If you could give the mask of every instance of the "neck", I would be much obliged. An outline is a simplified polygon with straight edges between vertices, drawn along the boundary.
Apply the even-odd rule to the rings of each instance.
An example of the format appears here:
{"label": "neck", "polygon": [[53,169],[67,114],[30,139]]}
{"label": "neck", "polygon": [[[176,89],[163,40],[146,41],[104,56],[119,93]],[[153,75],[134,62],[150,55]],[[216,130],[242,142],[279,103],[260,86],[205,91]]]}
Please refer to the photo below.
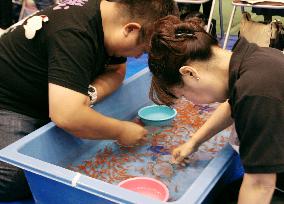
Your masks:
{"label": "neck", "polygon": [[228,73],[229,69],[230,59],[231,61],[232,52],[227,50],[225,50],[219,47],[215,46],[213,47],[212,48],[212,54],[213,54],[209,62],[209,66],[213,68],[211,69],[214,69],[214,71],[218,71],[226,73]]}
{"label": "neck", "polygon": [[228,75],[230,60],[231,60],[232,52],[221,48],[216,46],[215,46],[213,47],[212,48],[212,55],[210,59],[205,61],[195,61],[191,62],[191,65],[198,67],[200,67],[200,71],[204,70],[209,71],[223,73],[224,75]]}
{"label": "neck", "polygon": [[212,49],[213,54],[212,59],[209,63],[209,69],[213,70],[215,74],[223,83],[228,93],[229,87],[228,88],[229,75],[229,66],[232,54],[232,52],[221,48],[216,46],[215,45]]}
{"label": "neck", "polygon": [[198,71],[201,73],[202,72],[203,72],[212,76],[213,78],[214,83],[218,83],[225,90],[226,94],[228,94],[229,88],[229,83],[228,85],[229,77],[229,66],[232,53],[231,51],[225,50],[216,46],[215,46],[213,47],[212,48],[212,56],[210,60],[204,61],[195,61],[190,64],[194,67],[199,67]]}
{"label": "neck", "polygon": [[115,31],[117,26],[119,26],[119,24],[117,24],[117,19],[119,19],[118,11],[116,3],[110,2],[103,0],[102,0],[100,5],[100,9],[101,13],[102,23],[104,35],[104,44],[107,51],[109,55],[112,55],[111,47],[110,45],[114,35],[116,34]]}

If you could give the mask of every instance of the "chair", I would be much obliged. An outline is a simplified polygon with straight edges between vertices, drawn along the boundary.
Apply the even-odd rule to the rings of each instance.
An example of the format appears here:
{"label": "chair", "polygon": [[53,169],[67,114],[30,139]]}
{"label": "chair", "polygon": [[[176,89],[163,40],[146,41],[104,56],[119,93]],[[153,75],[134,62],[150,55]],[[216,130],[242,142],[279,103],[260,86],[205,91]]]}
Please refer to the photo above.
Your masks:
{"label": "chair", "polygon": [[[220,24],[221,38],[223,38],[224,34],[223,23],[222,6],[222,0],[219,0],[219,10]],[[175,0],[175,2],[179,3],[198,4],[202,4],[207,2],[211,0]],[[212,0],[212,4],[210,13],[207,26],[207,30],[205,31],[209,32],[210,30],[211,25],[212,21],[213,14],[215,6],[216,0]]]}
{"label": "chair", "polygon": [[225,37],[224,43],[223,45],[223,49],[226,49],[229,36],[230,36],[230,32],[234,16],[235,12],[237,7],[241,7],[243,13],[244,9],[244,7],[251,7],[267,9],[284,9],[284,3],[276,2],[272,2],[266,1],[258,3],[252,4],[248,3],[244,1],[238,0],[233,0],[232,3],[233,7],[230,18],[227,30]]}

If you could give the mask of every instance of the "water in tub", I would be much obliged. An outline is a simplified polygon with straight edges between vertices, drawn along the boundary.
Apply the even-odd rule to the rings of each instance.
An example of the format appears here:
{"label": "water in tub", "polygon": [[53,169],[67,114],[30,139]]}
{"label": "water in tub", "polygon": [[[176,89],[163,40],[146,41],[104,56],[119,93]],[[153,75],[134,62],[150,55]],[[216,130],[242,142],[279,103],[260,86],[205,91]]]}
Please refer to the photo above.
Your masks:
{"label": "water in tub", "polygon": [[202,145],[196,153],[191,157],[191,162],[185,167],[170,165],[171,152],[175,147],[190,139],[191,134],[195,132],[206,120],[215,109],[218,104],[197,106],[184,100],[180,100],[175,107],[178,113],[176,118],[171,126],[161,127],[145,127],[149,130],[148,141],[139,146],[133,147],[122,147],[111,141],[99,141],[100,145],[96,145],[83,152],[79,152],[67,166],[68,169],[72,170],[109,183],[116,185],[120,182],[131,177],[144,176],[151,177],[159,180],[166,184],[170,192],[170,201],[178,200],[185,192],[200,174],[210,161],[223,146],[227,143],[230,133],[230,129],[226,129]]}

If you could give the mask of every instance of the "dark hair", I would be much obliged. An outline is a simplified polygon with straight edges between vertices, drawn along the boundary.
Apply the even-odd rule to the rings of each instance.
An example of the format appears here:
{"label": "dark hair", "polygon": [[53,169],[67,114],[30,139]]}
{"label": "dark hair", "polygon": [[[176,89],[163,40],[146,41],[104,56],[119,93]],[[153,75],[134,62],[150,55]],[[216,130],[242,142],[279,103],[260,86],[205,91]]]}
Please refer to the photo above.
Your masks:
{"label": "dark hair", "polygon": [[142,41],[148,40],[149,42],[153,29],[154,22],[168,15],[174,15],[178,16],[179,14],[178,8],[177,5],[174,0],[108,0],[106,1],[112,2],[116,2],[121,4],[126,7],[127,11],[126,13],[122,13],[121,15],[125,15],[131,19],[136,20],[143,23],[142,24],[140,39]]}
{"label": "dark hair", "polygon": [[175,16],[168,16],[161,19],[155,23],[155,29],[152,36],[148,63],[150,70],[153,74],[152,83],[150,91],[150,98],[156,103],[161,103],[169,105],[173,103],[173,101],[176,97],[172,94],[170,90],[172,86],[182,85],[182,80],[179,71],[180,67],[185,66],[188,62],[196,60],[208,60],[212,55],[212,46],[218,45],[218,40],[206,32],[200,24],[200,20],[193,19],[185,21],[182,21]]}

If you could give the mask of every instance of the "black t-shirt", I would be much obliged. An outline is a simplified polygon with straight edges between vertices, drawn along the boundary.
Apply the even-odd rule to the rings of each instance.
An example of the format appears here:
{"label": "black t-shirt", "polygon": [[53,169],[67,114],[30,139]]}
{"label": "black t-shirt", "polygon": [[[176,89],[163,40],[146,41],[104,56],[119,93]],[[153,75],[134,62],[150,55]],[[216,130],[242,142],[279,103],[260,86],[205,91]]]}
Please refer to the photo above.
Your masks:
{"label": "black t-shirt", "polygon": [[284,56],[281,51],[271,48],[261,48],[254,44],[250,44],[244,38],[240,39],[235,48],[230,62],[229,77],[229,102],[231,106],[232,116],[234,118],[237,133],[240,140],[240,156],[247,173],[284,173]]}
{"label": "black t-shirt", "polygon": [[[13,111],[37,118],[48,118],[48,82],[62,86],[87,95],[88,85],[100,74],[105,71],[105,64],[120,64],[125,62],[126,58],[117,58],[107,56],[104,44],[104,36],[100,8],[100,0],[78,0],[76,1],[67,1],[33,15],[36,16],[41,16],[49,21],[42,22],[42,28],[36,31],[35,35],[32,39],[28,39],[29,33],[29,26],[27,20],[23,23],[0,38],[0,108]],[[38,27],[33,24],[32,28]]]}

